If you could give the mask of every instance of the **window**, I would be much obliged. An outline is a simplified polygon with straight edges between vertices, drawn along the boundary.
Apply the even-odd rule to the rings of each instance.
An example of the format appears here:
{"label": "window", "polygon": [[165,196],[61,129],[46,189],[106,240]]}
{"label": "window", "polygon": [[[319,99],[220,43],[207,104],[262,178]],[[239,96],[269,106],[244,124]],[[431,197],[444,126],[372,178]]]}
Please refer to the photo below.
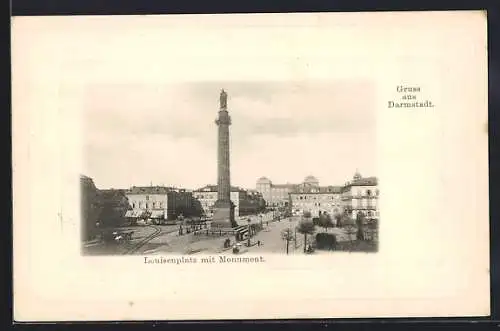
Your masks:
{"label": "window", "polygon": [[150,196],[146,195],[146,201],[149,201],[149,197]]}
{"label": "window", "polygon": [[149,206],[148,203],[145,204],[147,210],[148,208],[149,210]]}
{"label": "window", "polygon": [[156,208],[156,204],[157,203],[153,202],[152,207],[154,210]]}
{"label": "window", "polygon": [[132,205],[133,208],[137,207],[136,206],[135,202],[133,202]]}
{"label": "window", "polygon": [[371,190],[368,189],[366,193],[367,193],[367,196],[371,196],[371,192],[372,194]]}

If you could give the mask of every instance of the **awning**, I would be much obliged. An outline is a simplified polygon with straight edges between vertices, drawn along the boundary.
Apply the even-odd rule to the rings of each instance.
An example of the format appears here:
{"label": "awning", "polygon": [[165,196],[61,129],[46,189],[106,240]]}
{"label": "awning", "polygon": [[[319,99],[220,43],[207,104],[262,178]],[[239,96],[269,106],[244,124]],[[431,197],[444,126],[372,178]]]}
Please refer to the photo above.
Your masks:
{"label": "awning", "polygon": [[237,232],[244,233],[248,231],[248,226],[242,225],[243,226],[239,226],[233,229]]}
{"label": "awning", "polygon": [[162,210],[153,210],[152,212],[151,210],[151,214],[150,218],[161,219],[159,218],[164,218],[164,211]]}
{"label": "awning", "polygon": [[144,211],[143,210],[139,210],[135,209],[137,210],[128,210],[126,213],[125,217],[132,218],[139,218],[143,216],[144,215]]}

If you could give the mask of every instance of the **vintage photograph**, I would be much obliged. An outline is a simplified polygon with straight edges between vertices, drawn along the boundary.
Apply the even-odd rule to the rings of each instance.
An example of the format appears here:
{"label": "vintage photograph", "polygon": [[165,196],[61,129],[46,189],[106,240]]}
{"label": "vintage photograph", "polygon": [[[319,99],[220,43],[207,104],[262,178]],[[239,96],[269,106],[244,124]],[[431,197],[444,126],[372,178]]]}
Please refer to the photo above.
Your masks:
{"label": "vintage photograph", "polygon": [[425,12],[414,12],[97,16],[18,17],[12,24],[13,178],[14,315],[17,321],[124,321],[349,318],[486,316],[490,313],[488,157],[488,120],[487,21],[485,12]]}
{"label": "vintage photograph", "polygon": [[[337,252],[378,252],[379,192],[376,170],[376,118],[373,106],[374,86],[370,81],[338,80],[333,81],[273,82],[190,82],[157,86],[144,84],[113,84],[88,86],[84,110],[84,158],[86,173],[81,175],[81,196],[82,220],[81,235],[83,255],[166,254],[227,254],[274,253],[290,255],[305,254],[333,254]],[[362,90],[363,98],[355,97]]]}

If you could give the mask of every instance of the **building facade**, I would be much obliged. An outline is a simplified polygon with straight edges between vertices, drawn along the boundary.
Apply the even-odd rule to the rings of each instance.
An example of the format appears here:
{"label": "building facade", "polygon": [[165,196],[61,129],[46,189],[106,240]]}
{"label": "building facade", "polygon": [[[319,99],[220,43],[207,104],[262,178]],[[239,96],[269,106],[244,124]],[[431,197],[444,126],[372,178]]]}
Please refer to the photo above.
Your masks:
{"label": "building facade", "polygon": [[320,186],[318,180],[312,176],[307,176],[302,184],[297,185],[295,190],[289,194],[290,203],[293,214],[301,214],[305,211],[309,211],[313,217],[318,217],[320,213],[327,213],[331,215],[341,214],[343,212],[341,196],[342,187],[338,186]]}
{"label": "building facade", "polygon": [[[327,213],[332,216],[345,214],[354,219],[360,212],[364,215],[366,219],[378,219],[379,215],[378,200],[379,196],[378,181],[376,177],[363,177],[356,171],[353,179],[340,186],[320,186],[318,179],[313,176],[307,176],[301,184],[286,184],[286,186],[274,185],[267,177],[261,177],[257,182],[257,191],[261,192],[263,197],[266,201],[268,206],[275,206],[288,205],[291,213],[296,215],[300,215],[306,211],[310,212],[313,217],[318,217],[320,213]],[[283,199],[287,199],[287,204],[283,203]],[[282,190],[283,186],[287,189]]]}
{"label": "building facade", "polygon": [[295,191],[297,185],[293,184],[273,184],[267,177],[262,177],[257,180],[256,187],[256,191],[260,193],[265,201],[268,207],[288,207],[289,201],[289,193]]}
{"label": "building facade", "polygon": [[[260,212],[263,206],[263,199],[259,192],[249,191],[236,187],[231,187],[230,198],[234,206],[234,213],[236,217],[241,216],[254,214]],[[218,189],[216,185],[208,185],[192,192],[194,200],[198,202],[202,209],[205,216],[212,217],[215,211],[215,204],[218,198]]]}
{"label": "building facade", "polygon": [[93,179],[85,175],[81,175],[80,178],[81,200],[81,237],[82,241],[87,241],[95,238],[98,233],[98,228],[97,226],[101,210],[99,200],[99,191],[95,185]]}
{"label": "building facade", "polygon": [[164,220],[175,220],[179,215],[188,216],[196,215],[196,209],[193,200],[192,192],[182,189],[161,186],[139,187],[135,186],[125,192],[132,210],[127,212],[127,217],[134,218],[148,218]]}
{"label": "building facade", "polygon": [[378,202],[379,198],[378,179],[375,177],[369,177],[363,178],[357,171],[352,180],[346,183],[343,188],[342,195],[343,207],[345,211],[350,217],[355,218],[360,212],[368,219],[379,219],[379,204]]}

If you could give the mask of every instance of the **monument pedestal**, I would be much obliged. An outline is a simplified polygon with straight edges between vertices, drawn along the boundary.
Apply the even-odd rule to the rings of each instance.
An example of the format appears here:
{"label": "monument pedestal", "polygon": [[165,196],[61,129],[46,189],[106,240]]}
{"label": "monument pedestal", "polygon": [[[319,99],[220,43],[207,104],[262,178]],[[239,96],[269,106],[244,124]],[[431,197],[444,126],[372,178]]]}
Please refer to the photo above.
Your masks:
{"label": "monument pedestal", "polygon": [[214,210],[213,219],[211,227],[214,228],[233,228],[238,226],[235,220],[234,212],[235,208],[234,204],[230,200],[229,202],[223,201],[216,201],[214,206]]}

